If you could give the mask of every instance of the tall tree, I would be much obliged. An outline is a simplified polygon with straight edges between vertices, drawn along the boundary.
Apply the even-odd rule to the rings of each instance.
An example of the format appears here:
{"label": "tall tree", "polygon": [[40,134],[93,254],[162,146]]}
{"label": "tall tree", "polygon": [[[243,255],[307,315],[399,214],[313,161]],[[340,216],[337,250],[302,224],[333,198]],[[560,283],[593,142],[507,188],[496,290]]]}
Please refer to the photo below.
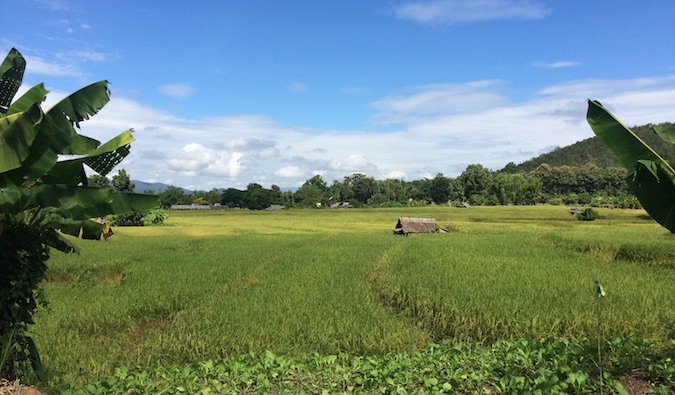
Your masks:
{"label": "tall tree", "polygon": [[93,187],[106,188],[111,188],[111,181],[106,177],[99,174],[95,174],[88,177],[88,185]]}
{"label": "tall tree", "polygon": [[491,172],[486,168],[479,164],[470,164],[460,176],[464,187],[465,196],[468,200],[474,195],[485,197],[487,197],[493,182]]}
{"label": "tall tree", "polygon": [[450,193],[449,188],[450,183],[449,179],[445,177],[442,173],[438,173],[431,182],[430,196],[433,202],[437,204],[445,204],[448,202]]}
{"label": "tall tree", "polygon": [[124,169],[120,169],[118,174],[112,177],[112,186],[114,190],[122,192],[134,192],[135,185],[131,181],[129,174]]}
{"label": "tall tree", "polygon": [[172,205],[189,204],[190,198],[186,196],[185,192],[180,188],[173,186],[168,186],[164,191],[159,194],[159,201],[162,208],[170,208]]}
{"label": "tall tree", "polygon": [[356,173],[344,178],[344,184],[348,185],[350,190],[353,194],[353,198],[362,204],[367,202],[374,193],[375,181],[373,178],[361,173]]}

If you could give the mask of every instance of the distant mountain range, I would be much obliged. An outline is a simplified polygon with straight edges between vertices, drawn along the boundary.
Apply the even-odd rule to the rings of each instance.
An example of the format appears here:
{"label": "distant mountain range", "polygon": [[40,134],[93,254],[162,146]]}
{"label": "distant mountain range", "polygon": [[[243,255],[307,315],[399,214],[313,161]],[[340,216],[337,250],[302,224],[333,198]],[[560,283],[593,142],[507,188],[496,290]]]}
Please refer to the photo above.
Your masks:
{"label": "distant mountain range", "polygon": [[[589,164],[593,164],[599,167],[622,167],[612,154],[602,143],[597,137],[592,137],[562,148],[557,148],[549,152],[516,165],[515,168],[511,165],[510,172],[528,172],[536,168],[543,163],[556,167],[565,165],[580,167]],[[675,163],[675,145],[669,144],[665,142],[654,133],[652,129],[653,125],[636,126],[630,129],[641,138],[645,143],[651,147],[669,163]]]}
{"label": "distant mountain range", "polygon": [[[543,163],[554,167],[566,165],[579,167],[589,164],[593,164],[599,167],[622,167],[611,153],[600,141],[596,136],[564,147],[559,147],[549,152],[516,165],[512,163],[506,166],[502,171],[517,172],[530,172]],[[631,128],[637,135],[670,163],[675,163],[675,145],[670,145],[659,138],[652,130],[653,125],[650,124]],[[137,180],[131,180],[135,185],[135,192],[151,192],[157,194],[166,190],[170,185],[162,183],[148,183]],[[182,188],[186,195],[194,191]],[[289,190],[297,190],[297,188],[280,188],[284,191]]]}
{"label": "distant mountain range", "polygon": [[[158,194],[165,191],[170,185],[162,183],[147,183],[142,181],[136,180],[130,180],[135,186],[134,191],[139,193],[150,192],[155,193],[153,194]],[[181,188],[186,194],[194,191],[183,188]]]}

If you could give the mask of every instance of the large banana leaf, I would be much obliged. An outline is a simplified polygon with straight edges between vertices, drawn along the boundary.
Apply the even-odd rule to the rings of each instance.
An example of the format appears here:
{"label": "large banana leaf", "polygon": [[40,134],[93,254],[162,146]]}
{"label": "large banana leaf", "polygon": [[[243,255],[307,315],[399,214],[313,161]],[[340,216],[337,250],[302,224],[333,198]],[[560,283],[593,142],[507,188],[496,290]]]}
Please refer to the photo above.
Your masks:
{"label": "large banana leaf", "polygon": [[[652,218],[675,234],[675,170],[660,156],[634,133],[619,121],[597,101],[589,100],[589,106],[587,116],[588,122],[595,134],[629,172],[627,180],[629,185],[642,205]],[[673,131],[669,127],[656,132],[666,141],[673,136]]]}
{"label": "large banana leaf", "polygon": [[43,184],[30,188],[9,187],[0,189],[0,212],[12,215],[18,214],[25,210],[37,207],[44,208],[53,208],[53,212],[63,218],[75,220],[80,220],[101,217],[111,214],[123,214],[151,209],[158,206],[158,197],[153,195],[117,192],[110,189],[61,185],[47,185]]}
{"label": "large banana leaf", "polygon": [[57,138],[53,146],[58,153],[72,155],[85,155],[97,148],[100,143],[99,141],[78,134],[75,128],[79,128],[79,122],[86,120],[97,113],[110,99],[108,85],[108,81],[100,81],[89,85],[71,94],[62,100],[46,112],[47,117],[61,138]]}
{"label": "large banana leaf", "polygon": [[675,126],[666,126],[658,125],[653,128],[656,134],[658,135],[665,141],[675,144]]}
{"label": "large banana leaf", "polygon": [[21,54],[14,48],[12,48],[0,66],[0,113],[5,113],[10,105],[22,82],[23,76],[25,70],[26,64],[25,60]]}
{"label": "large banana leaf", "polygon": [[635,173],[627,180],[631,188],[640,202],[650,215],[654,219],[663,226],[675,234],[675,182],[673,182],[672,176],[665,171],[663,167],[656,163],[649,161],[638,161]]}
{"label": "large banana leaf", "polygon": [[[40,107],[48,92],[42,84],[36,85],[15,102],[11,102],[21,83],[26,60],[13,48],[0,66],[0,213],[7,215],[22,215],[28,210],[43,210],[50,213],[51,229],[60,229],[66,233],[86,238],[99,238],[104,226],[90,219],[113,214],[124,214],[158,207],[157,196],[116,192],[109,189],[81,187],[86,184],[85,164],[100,174],[106,175],[128,155],[130,144],[133,140],[132,131],[127,130],[101,146],[97,140],[78,134],[79,122],[86,120],[98,112],[110,99],[107,81],[101,81],[87,86],[66,97],[44,114]],[[59,154],[84,155],[80,158],[57,163]],[[54,246],[64,251],[71,249],[65,241],[54,238]]]}
{"label": "large banana leaf", "polygon": [[22,113],[0,118],[0,173],[4,173],[21,167],[30,154],[32,146],[39,132],[38,126],[41,122],[44,114],[36,102],[26,111]]}
{"label": "large banana leaf", "polygon": [[[4,151],[8,151],[24,158],[20,166],[5,172],[0,172],[0,187],[11,185],[20,185],[27,186],[35,182],[35,180],[43,175],[57,163],[58,155],[51,149],[54,133],[49,123],[36,121],[35,123],[16,121],[37,111],[43,116],[37,102],[27,111],[0,118],[0,135],[9,135],[14,133],[20,137],[13,139],[0,139],[0,145]],[[11,162],[11,154],[0,158],[0,163]]]}
{"label": "large banana leaf", "polygon": [[45,84],[41,83],[31,88],[18,99],[13,102],[9,107],[5,115],[9,115],[27,110],[29,107],[35,103],[41,103],[45,100],[47,95],[49,91],[45,89],[44,85]]}
{"label": "large banana leaf", "polygon": [[75,186],[81,183],[86,186],[86,175],[83,164],[85,164],[95,171],[99,174],[105,176],[129,154],[130,143],[134,141],[131,128],[105,143],[84,157],[58,162],[53,167],[42,179],[43,183],[54,184],[63,184]]}

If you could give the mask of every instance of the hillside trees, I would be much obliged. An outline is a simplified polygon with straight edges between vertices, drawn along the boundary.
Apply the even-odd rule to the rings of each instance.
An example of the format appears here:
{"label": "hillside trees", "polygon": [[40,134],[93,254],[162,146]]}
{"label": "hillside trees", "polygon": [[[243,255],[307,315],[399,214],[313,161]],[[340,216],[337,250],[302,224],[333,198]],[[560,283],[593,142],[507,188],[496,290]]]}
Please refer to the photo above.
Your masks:
{"label": "hillside trees", "polygon": [[359,173],[344,177],[343,181],[334,180],[329,186],[320,175],[315,175],[306,181],[295,191],[282,191],[276,184],[267,189],[256,183],[249,184],[246,190],[228,188],[221,192],[215,188],[208,192],[198,191],[187,194],[173,186],[159,195],[163,208],[174,204],[191,204],[199,197],[201,202],[212,204],[219,202],[223,205],[232,208],[264,209],[270,206],[265,204],[282,204],[287,207],[308,208],[327,207],[336,202],[349,202],[356,207],[389,207],[426,205],[430,203],[441,204],[469,202],[473,205],[528,205],[546,202],[558,202],[555,204],[588,204],[594,201],[599,204],[635,207],[630,190],[624,179],[627,174],[626,169],[615,167],[600,168],[590,163],[584,166],[551,166],[545,163],[528,173],[519,172],[511,173],[503,170],[494,172],[478,164],[469,165],[459,176],[452,178],[439,173],[435,177],[408,181],[397,179],[376,180],[372,177]]}
{"label": "hillside trees", "polygon": [[[76,247],[61,233],[85,239],[100,239],[105,226],[91,219],[114,213],[126,213],[148,209],[157,205],[157,199],[153,196],[119,192],[109,189],[89,186],[84,165],[104,177],[128,155],[133,138],[131,128],[103,144],[96,140],[78,133],[81,123],[97,113],[109,100],[108,81],[101,81],[87,86],[71,94],[46,111],[40,107],[48,93],[43,84],[35,85],[15,101],[14,97],[22,83],[26,62],[22,55],[13,47],[0,66],[0,341],[1,349],[0,377],[15,379],[29,362],[40,378],[44,378],[38,351],[31,337],[27,335],[28,326],[33,323],[32,315],[45,301],[40,286],[46,275],[46,264],[52,248],[64,252],[74,252]],[[61,160],[63,155],[78,156],[73,159]]]}

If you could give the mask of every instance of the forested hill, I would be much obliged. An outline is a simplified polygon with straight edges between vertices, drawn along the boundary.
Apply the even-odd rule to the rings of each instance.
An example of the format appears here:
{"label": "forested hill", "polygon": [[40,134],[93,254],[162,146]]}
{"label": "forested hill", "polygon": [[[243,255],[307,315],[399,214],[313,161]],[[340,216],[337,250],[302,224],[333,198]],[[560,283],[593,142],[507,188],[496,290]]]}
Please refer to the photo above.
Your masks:
{"label": "forested hill", "polygon": [[[580,167],[590,163],[594,164],[599,167],[621,167],[609,150],[603,145],[597,137],[592,137],[562,148],[557,148],[550,152],[531,159],[513,167],[513,164],[507,165],[509,172],[528,172],[535,169],[542,163],[546,163],[554,167],[565,165]],[[675,163],[675,146],[667,143],[662,140],[653,132],[652,128],[654,125],[650,124],[631,128],[637,135],[665,159],[670,163]]]}

